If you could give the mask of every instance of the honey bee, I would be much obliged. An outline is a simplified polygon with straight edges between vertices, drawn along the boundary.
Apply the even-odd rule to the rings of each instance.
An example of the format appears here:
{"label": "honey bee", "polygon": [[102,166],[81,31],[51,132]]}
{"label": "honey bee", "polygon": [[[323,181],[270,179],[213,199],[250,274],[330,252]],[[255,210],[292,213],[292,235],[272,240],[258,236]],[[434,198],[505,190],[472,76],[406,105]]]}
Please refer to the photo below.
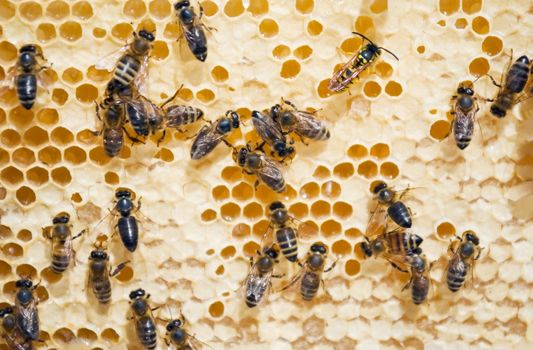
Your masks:
{"label": "honey bee", "polygon": [[252,111],[252,120],[254,129],[264,142],[257,149],[261,149],[266,142],[273,150],[272,154],[284,159],[291,156],[295,151],[293,147],[288,145],[286,137],[281,128],[273,119],[271,115],[257,111]]}
{"label": "honey bee", "polygon": [[479,259],[482,249],[479,245],[479,239],[475,232],[468,230],[463,233],[461,238],[459,237],[450,243],[448,250],[450,257],[446,270],[447,276],[447,285],[449,290],[456,293],[463,285],[468,275],[473,276],[473,272],[475,261]]}
{"label": "honey bee", "polygon": [[247,143],[246,147],[234,148],[232,156],[234,160],[247,174],[251,175],[255,174],[257,178],[255,185],[256,187],[260,181],[265,183],[270,188],[274,191],[280,193],[285,190],[285,182],[282,171],[282,165],[278,162],[267,157],[263,154],[258,152],[252,151],[249,145]]}
{"label": "honey bee", "polygon": [[274,275],[274,267],[278,262],[279,251],[275,246],[263,248],[263,252],[257,252],[259,256],[258,260],[255,263],[253,257],[250,258],[250,263],[251,269],[244,282],[245,294],[245,303],[250,308],[256,307],[264,298],[268,293],[271,287],[271,278],[279,278],[283,276],[279,275]]}
{"label": "honey bee", "polygon": [[403,287],[402,291],[409,288],[411,289],[411,298],[414,304],[418,305],[423,303],[427,298],[429,292],[431,281],[429,274],[431,268],[431,264],[428,264],[426,257],[423,255],[414,254],[408,258],[410,268],[410,272],[411,276],[409,282]]}
{"label": "honey bee", "polygon": [[368,257],[381,257],[387,260],[394,267],[405,272],[404,266],[407,258],[413,255],[422,253],[420,246],[424,239],[418,235],[408,232],[402,228],[398,228],[398,229],[380,234],[379,236],[371,238],[365,236],[366,242],[361,243],[361,247],[364,253]]}
{"label": "honey bee", "polygon": [[499,87],[498,93],[490,108],[491,112],[495,117],[502,118],[506,116],[507,111],[511,109],[517,102],[517,94],[521,93],[524,89],[528,80],[530,60],[527,56],[523,55],[516,60],[510,67],[505,76],[505,85],[498,84],[492,79],[494,84]]}
{"label": "honey bee", "polygon": [[231,147],[225,139],[232,131],[240,127],[240,116],[235,112],[230,110],[227,111],[225,116],[218,119],[213,123],[211,123],[202,127],[196,136],[192,144],[190,154],[192,159],[197,160],[201,159],[213,151],[220,142],[224,142]]}
{"label": "honey bee", "polygon": [[368,68],[378,57],[381,53],[381,49],[392,55],[397,60],[399,60],[395,54],[388,50],[382,47],[379,47],[361,33],[353,32],[352,33],[361,37],[369,43],[355,55],[338,71],[334,75],[331,79],[328,86],[329,90],[337,93],[346,90],[362,72]]}
{"label": "honey bee", "polygon": [[33,346],[31,341],[25,341],[18,333],[16,329],[16,320],[14,314],[13,308],[10,306],[0,309],[0,317],[2,320],[2,337],[6,343],[10,350],[32,350]]}
{"label": "honey bee", "polygon": [[136,332],[138,339],[145,349],[154,350],[157,346],[157,330],[155,321],[152,313],[155,309],[150,308],[148,300],[150,298],[150,294],[147,295],[143,289],[137,289],[129,293],[130,303],[130,308],[132,312],[132,316],[130,319],[134,320]]}
{"label": "honey bee", "polygon": [[52,258],[51,269],[54,273],[59,274],[63,273],[68,267],[72,258],[75,258],[75,251],[72,246],[72,241],[78,238],[85,233],[85,229],[75,236],[72,236],[70,220],[70,215],[64,211],[54,217],[53,222],[53,226],[50,226],[43,229],[44,236],[51,241],[52,247]]}
{"label": "honey bee", "polygon": [[174,6],[175,10],[176,10],[181,27],[189,48],[196,58],[202,62],[206,60],[207,54],[207,41],[201,20],[203,13],[203,9],[200,4],[200,14],[198,18],[197,17],[193,7],[190,5],[190,1],[186,0],[178,1]]}
{"label": "honey bee", "polygon": [[199,349],[204,348],[205,344],[186,331],[185,328],[186,320],[183,314],[181,314],[180,318],[171,320],[167,323],[166,328],[167,333],[165,339],[166,344],[170,347],[172,345],[174,350],[195,350]]}
{"label": "honey bee", "polygon": [[109,257],[103,248],[96,248],[90,253],[89,262],[89,273],[88,284],[91,288],[95,297],[99,303],[104,305],[110,303],[112,291],[110,277],[116,276],[126,265],[129,261],[124,262],[116,266],[116,267],[113,271],[109,263]]}
{"label": "honey bee", "polygon": [[460,85],[457,90],[457,95],[452,96],[452,101],[454,101],[452,114],[454,117],[451,127],[457,147],[462,150],[468,146],[473,136],[474,128],[475,116],[479,109],[474,92],[472,88]]}
{"label": "honey bee", "polygon": [[138,221],[136,217],[132,215],[132,212],[139,212],[141,205],[140,198],[137,202],[137,206],[134,205],[132,198],[132,192],[127,189],[116,189],[115,196],[116,200],[114,208],[114,212],[119,214],[120,216],[115,227],[118,231],[122,242],[124,246],[128,251],[133,252],[136,250],[138,243],[139,230],[138,225]]}
{"label": "honey bee", "polygon": [[40,73],[49,68],[41,64],[46,61],[40,49],[36,45],[30,44],[22,46],[19,50],[19,56],[16,65],[12,68],[7,76],[2,83],[3,88],[11,86],[16,88],[17,95],[21,106],[28,110],[32,108],[36,99],[38,81],[44,84],[45,81]]}
{"label": "honey bee", "polygon": [[311,246],[306,258],[305,262],[303,265],[299,263],[302,268],[299,273],[295,276],[287,286],[282,289],[283,290],[287,289],[295,283],[300,282],[300,294],[303,300],[310,301],[315,297],[321,284],[325,285],[321,275],[330,271],[336,266],[336,261],[332,263],[332,264],[329,268],[325,269],[325,265],[328,253],[328,249],[327,246],[320,242],[315,242]]}
{"label": "honey bee", "polygon": [[[125,121],[124,108],[123,104],[115,103],[113,97],[108,97],[100,104],[96,104],[96,114],[98,118],[102,123],[102,128],[98,131],[92,133],[96,135],[103,135],[103,145],[105,153],[109,157],[114,157],[120,153],[124,144],[124,135],[125,131],[124,127]],[[100,116],[100,109],[104,110],[104,116]]]}
{"label": "honey bee", "polygon": [[314,113],[298,110],[294,104],[286,100],[282,100],[282,105],[276,105],[272,107],[271,111],[274,121],[278,123],[282,130],[286,133],[295,132],[303,142],[306,138],[311,140],[318,141],[326,140],[330,138],[330,132],[325,123],[314,116]]}
{"label": "honey bee", "polygon": [[385,182],[381,181],[374,186],[373,190],[378,202],[377,206],[373,213],[369,226],[372,227],[376,226],[379,227],[384,227],[381,223],[385,220],[387,216],[391,218],[394,223],[403,228],[410,228],[412,225],[411,211],[401,200],[403,196],[407,193],[408,189],[401,192],[401,194],[390,188]]}
{"label": "honey bee", "polygon": [[145,30],[140,30],[138,34],[134,32],[134,39],[128,44],[99,61],[96,65],[96,69],[110,70],[114,68],[113,80],[117,83],[115,87],[133,85],[143,92],[145,88],[144,84],[147,79],[148,73],[147,67],[151,49],[155,38],[152,32]]}
{"label": "honey bee", "polygon": [[266,235],[270,232],[271,228],[275,233],[277,243],[284,257],[291,262],[296,262],[298,259],[298,244],[297,237],[298,233],[296,229],[292,227],[294,220],[289,214],[285,205],[278,201],[276,201],[271,203],[269,207],[270,215],[270,221],[269,226],[263,239],[264,242]]}
{"label": "honey bee", "polygon": [[16,330],[20,335],[24,341],[29,342],[39,340],[39,319],[37,307],[38,301],[35,296],[34,292],[38,285],[34,286],[31,280],[24,278],[16,281],[17,294],[16,292],[15,301],[14,314],[16,322]]}

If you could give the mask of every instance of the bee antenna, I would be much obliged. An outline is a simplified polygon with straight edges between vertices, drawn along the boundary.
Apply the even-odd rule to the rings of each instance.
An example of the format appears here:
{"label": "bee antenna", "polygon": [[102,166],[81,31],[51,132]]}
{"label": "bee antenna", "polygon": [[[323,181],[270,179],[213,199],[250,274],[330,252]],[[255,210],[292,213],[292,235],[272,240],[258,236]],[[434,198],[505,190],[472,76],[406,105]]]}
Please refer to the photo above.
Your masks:
{"label": "bee antenna", "polygon": [[399,61],[399,58],[391,51],[383,47],[379,47],[379,49],[381,49],[387,52],[391,55],[397,60]]}
{"label": "bee antenna", "polygon": [[374,42],[367,37],[362,34],[358,32],[352,32],[352,34],[357,35],[368,41],[370,43],[375,46]]}

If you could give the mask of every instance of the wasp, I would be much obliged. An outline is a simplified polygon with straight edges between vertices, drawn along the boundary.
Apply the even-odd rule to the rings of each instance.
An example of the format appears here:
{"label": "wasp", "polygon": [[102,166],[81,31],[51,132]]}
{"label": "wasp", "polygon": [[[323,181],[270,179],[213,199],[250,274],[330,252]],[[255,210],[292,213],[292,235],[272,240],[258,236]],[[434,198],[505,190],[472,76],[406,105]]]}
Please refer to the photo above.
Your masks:
{"label": "wasp", "polygon": [[21,336],[24,341],[29,342],[39,340],[39,319],[37,307],[38,301],[35,296],[34,292],[38,285],[34,286],[31,280],[23,278],[17,281],[15,285],[17,289],[15,300],[14,315],[16,323],[16,330]]}
{"label": "wasp", "polygon": [[191,159],[197,160],[201,159],[213,151],[221,141],[232,147],[225,139],[232,131],[240,127],[240,116],[235,112],[230,110],[226,112],[225,116],[218,119],[213,123],[211,123],[202,127],[196,136],[192,144],[190,152]]}
{"label": "wasp", "polygon": [[472,138],[474,130],[475,116],[479,109],[473,89],[469,87],[465,87],[461,84],[457,90],[457,95],[452,96],[453,106],[452,114],[454,118],[451,125],[451,129],[454,136],[455,142],[458,148],[462,150],[468,146]]}
{"label": "wasp", "polygon": [[2,337],[8,346],[12,350],[32,350],[33,346],[31,341],[26,341],[21,337],[16,328],[16,321],[13,308],[10,306],[0,309],[0,317],[2,320]]}
{"label": "wasp", "polygon": [[374,186],[373,190],[378,202],[377,206],[372,215],[369,226],[383,227],[381,223],[385,221],[387,216],[391,218],[394,223],[403,228],[410,228],[412,225],[411,211],[401,200],[408,190],[404,190],[401,194],[390,188],[385,182],[381,181]]}
{"label": "wasp", "polygon": [[21,106],[28,110],[32,108],[36,99],[38,80],[42,83],[44,82],[40,73],[49,68],[41,64],[46,61],[40,49],[35,45],[31,44],[22,46],[19,50],[19,56],[16,64],[5,79],[2,85],[8,85],[15,86],[19,102],[20,102]]}
{"label": "wasp", "polygon": [[113,80],[117,83],[115,87],[133,85],[139,88],[139,90],[144,91],[146,82],[148,75],[148,69],[147,69],[149,57],[155,38],[152,32],[145,30],[140,30],[138,34],[134,32],[134,38],[131,42],[114,52],[100,60],[96,65],[96,69],[101,69],[110,70],[114,68]]}
{"label": "wasp", "polygon": [[133,315],[130,319],[134,319],[137,337],[145,349],[156,349],[157,345],[157,330],[154,318],[152,312],[157,308],[151,309],[148,300],[150,298],[150,294],[147,295],[143,289],[137,289],[129,293],[130,303],[130,307]]}
{"label": "wasp", "polygon": [[257,179],[255,185],[257,186],[260,181],[265,183],[271,189],[279,193],[284,191],[286,186],[282,171],[282,165],[278,162],[259,152],[252,151],[249,145],[247,143],[246,147],[234,148],[232,156],[235,162],[249,175],[256,175]]}
{"label": "wasp", "polygon": [[410,272],[411,276],[409,282],[403,287],[402,291],[409,288],[411,289],[411,298],[414,304],[418,305],[423,303],[427,298],[429,291],[431,282],[429,274],[431,268],[431,264],[428,264],[426,257],[423,255],[416,254],[408,258],[410,268]]}
{"label": "wasp", "polygon": [[195,350],[203,348],[205,344],[186,331],[185,329],[186,319],[182,313],[179,318],[170,320],[166,326],[166,331],[167,331],[165,339],[166,344],[170,347],[172,345],[174,349],[179,350]]}
{"label": "wasp", "polygon": [[278,262],[279,251],[275,246],[263,248],[263,252],[257,252],[259,257],[255,263],[253,257],[250,257],[250,263],[251,269],[244,282],[245,294],[245,303],[250,308],[256,307],[264,298],[271,288],[271,278],[279,278],[283,276],[274,274],[274,267]]}
{"label": "wasp", "polygon": [[110,302],[112,293],[110,277],[116,276],[126,265],[129,261],[124,262],[116,266],[116,267],[113,271],[109,262],[109,257],[103,248],[97,248],[90,252],[89,263],[89,273],[88,284],[91,288],[95,297],[100,304],[107,304]]}
{"label": "wasp", "polygon": [[295,132],[302,140],[307,139],[317,141],[322,141],[330,138],[330,132],[324,122],[316,118],[314,114],[306,111],[298,110],[294,104],[286,100],[282,100],[282,105],[277,104],[271,108],[271,114],[275,122],[277,122],[283,131],[286,133]]}
{"label": "wasp", "polygon": [[261,149],[266,142],[273,150],[272,155],[274,154],[283,159],[291,156],[295,151],[293,147],[288,145],[286,137],[279,124],[275,122],[271,115],[257,111],[252,111],[252,120],[254,129],[264,142],[257,149]]}
{"label": "wasp", "polygon": [[450,243],[448,250],[450,257],[446,270],[447,274],[447,285],[449,290],[456,293],[463,285],[468,275],[473,275],[473,272],[475,261],[479,259],[482,249],[479,245],[479,239],[475,232],[468,230],[463,233],[461,238],[459,237]]}
{"label": "wasp", "polygon": [[321,275],[330,271],[337,265],[335,260],[330,267],[326,269],[325,266],[328,253],[328,249],[326,245],[320,242],[316,242],[312,244],[308,253],[304,264],[298,263],[302,268],[299,272],[283,290],[287,289],[295,283],[300,282],[300,294],[303,300],[310,301],[315,297],[321,284],[324,286],[324,282]]}
{"label": "wasp", "polygon": [[207,54],[207,41],[206,37],[201,19],[203,15],[203,9],[200,4],[200,14],[198,18],[193,8],[188,0],[178,1],[174,6],[175,10],[176,10],[181,27],[189,48],[195,57],[202,62],[206,60]]}
{"label": "wasp", "polygon": [[370,42],[355,55],[338,71],[334,75],[331,79],[328,86],[329,90],[337,93],[346,90],[362,72],[368,68],[381,54],[381,49],[392,55],[397,60],[399,60],[395,54],[388,50],[382,47],[379,47],[375,44],[372,41],[362,34],[357,32],[351,32],[355,35],[359,35],[363,40]]}
{"label": "wasp", "polygon": [[502,86],[501,84],[497,84],[492,77],[490,77],[494,84],[499,87],[498,93],[490,108],[491,112],[495,117],[502,118],[506,116],[507,111],[511,109],[517,102],[516,96],[524,90],[528,79],[530,61],[527,56],[523,55],[514,62],[509,69],[505,77],[505,84]]}
{"label": "wasp", "polygon": [[265,234],[265,237],[272,227],[275,232],[276,240],[281,252],[288,261],[295,262],[298,260],[297,230],[294,229],[291,224],[294,219],[289,214],[285,205],[278,201],[276,201],[271,203],[269,207],[270,215],[270,221],[269,228]]}
{"label": "wasp", "polygon": [[72,241],[78,238],[85,233],[85,229],[75,236],[72,236],[70,220],[70,214],[63,212],[56,215],[53,219],[53,226],[50,226],[43,229],[44,236],[51,241],[52,247],[52,259],[51,268],[54,273],[60,274],[64,272],[68,267],[72,258],[75,258],[75,252],[72,246]]}
{"label": "wasp", "polygon": [[365,236],[366,242],[361,243],[361,247],[364,253],[368,257],[381,257],[387,260],[394,267],[402,271],[406,272],[403,268],[404,263],[409,256],[422,253],[420,246],[424,239],[418,235],[408,232],[402,228],[398,228],[398,229],[380,234],[379,236],[371,238]]}
{"label": "wasp", "polygon": [[131,213],[140,211],[141,204],[140,199],[137,201],[137,205],[134,204],[132,198],[132,192],[127,189],[116,189],[115,194],[116,203],[115,201],[114,211],[120,215],[116,225],[119,235],[124,246],[128,251],[133,252],[136,250],[138,243],[139,230],[138,225],[138,219]]}

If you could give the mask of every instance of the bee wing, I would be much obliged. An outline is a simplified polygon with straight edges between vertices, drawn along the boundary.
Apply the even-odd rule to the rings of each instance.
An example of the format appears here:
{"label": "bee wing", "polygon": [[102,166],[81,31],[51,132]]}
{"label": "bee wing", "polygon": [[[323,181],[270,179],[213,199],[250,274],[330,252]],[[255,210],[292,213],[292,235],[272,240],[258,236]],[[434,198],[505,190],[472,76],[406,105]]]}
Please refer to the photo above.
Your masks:
{"label": "bee wing", "polygon": [[9,335],[5,330],[2,335],[3,340],[4,339],[6,343],[9,347],[9,349],[18,350],[28,350],[29,348],[25,346],[27,342],[14,332],[11,332]]}
{"label": "bee wing", "polygon": [[304,111],[298,111],[294,112],[297,117],[297,122],[294,127],[294,131],[298,134],[302,136],[312,135],[316,133],[315,130],[320,130],[326,127],[325,122],[317,118],[311,113]]}
{"label": "bee wing", "polygon": [[211,125],[206,125],[201,128],[197,134],[191,146],[191,158],[197,160],[202,158],[214,150],[221,141],[225,135],[216,132],[216,125],[215,123]]}
{"label": "bee wing", "polygon": [[149,60],[149,56],[148,54],[144,56],[140,66],[140,68],[137,75],[134,80],[133,84],[138,90],[138,91],[141,95],[145,95],[148,94],[149,76],[148,71],[149,73],[148,64]]}
{"label": "bee wing", "polygon": [[252,121],[254,128],[259,136],[266,142],[277,140],[284,140],[285,138],[280,127],[278,123],[277,123],[267,114],[260,112],[261,118],[252,118]]}
{"label": "bee wing", "polygon": [[281,292],[291,288],[297,283],[301,280],[305,273],[307,269],[307,265],[305,265],[292,277],[291,278],[287,284],[280,289],[275,292]]}
{"label": "bee wing", "polygon": [[273,226],[271,222],[269,222],[269,224],[266,229],[261,240],[260,247],[262,248],[267,247],[271,247],[274,243],[273,234],[274,230]]}
{"label": "bee wing", "polygon": [[265,302],[268,297],[270,293],[271,280],[272,276],[272,272],[270,272],[261,276],[258,275],[256,266],[254,265],[251,270],[246,279],[243,288],[245,301],[248,296],[253,295],[261,295],[261,300],[257,303],[259,305]]}
{"label": "bee wing", "polygon": [[262,167],[257,171],[257,176],[265,183],[270,186],[283,183],[283,185],[278,192],[282,192],[285,188],[285,182],[281,168],[279,163],[267,157],[263,157],[263,161],[264,163]]}
{"label": "bee wing", "polygon": [[410,264],[407,258],[403,256],[397,255],[393,255],[386,252],[384,252],[380,254],[380,258],[381,257],[388,261],[392,266],[403,272],[410,273]]}
{"label": "bee wing", "polygon": [[4,91],[4,89],[9,89],[14,88],[15,84],[15,79],[17,75],[17,70],[16,66],[12,66],[8,71],[5,77],[0,82],[0,91]]}
{"label": "bee wing", "polygon": [[197,350],[206,348],[210,349],[214,349],[206,343],[198,339],[193,335],[188,332],[186,332],[188,337],[188,346],[193,350]]}
{"label": "bee wing", "polygon": [[385,232],[387,228],[387,212],[384,205],[378,203],[372,214],[370,218],[365,232],[365,236],[369,239],[379,236]]}
{"label": "bee wing", "polygon": [[127,44],[103,57],[99,60],[97,62],[95,66],[96,69],[102,70],[113,71],[116,66],[116,64],[120,57],[126,52],[129,47],[129,44]]}
{"label": "bee wing", "polygon": [[39,320],[36,311],[36,303],[34,299],[28,306],[18,306],[16,309],[16,316],[17,326],[20,332],[26,337],[31,337],[29,336],[38,333],[39,325]]}

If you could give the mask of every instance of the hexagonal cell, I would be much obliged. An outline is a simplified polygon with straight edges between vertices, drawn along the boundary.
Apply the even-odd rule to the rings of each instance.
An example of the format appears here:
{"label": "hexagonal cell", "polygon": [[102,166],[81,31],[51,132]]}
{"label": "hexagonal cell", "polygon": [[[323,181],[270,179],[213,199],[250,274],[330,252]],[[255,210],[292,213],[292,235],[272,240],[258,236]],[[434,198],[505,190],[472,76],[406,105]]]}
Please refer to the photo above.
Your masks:
{"label": "hexagonal cell", "polygon": [[331,252],[336,255],[339,256],[343,256],[348,255],[352,252],[352,248],[350,243],[347,241],[343,239],[336,241],[332,244],[331,248]]}
{"label": "hexagonal cell", "polygon": [[15,185],[20,184],[23,180],[23,172],[18,169],[12,166],[11,166],[4,168],[0,173],[0,177],[3,183],[11,185]]}
{"label": "hexagonal cell", "polygon": [[4,255],[11,258],[17,258],[23,256],[24,251],[23,247],[16,243],[12,242],[7,242],[9,243],[4,244],[1,249]]}
{"label": "hexagonal cell", "polygon": [[27,127],[33,120],[34,115],[31,110],[27,110],[18,104],[16,107],[10,110],[8,117],[9,123],[18,129],[23,129]]}
{"label": "hexagonal cell", "polygon": [[330,219],[322,223],[320,227],[320,231],[324,237],[330,237],[340,235],[342,232],[342,225],[338,222],[334,220]]}
{"label": "hexagonal cell", "polygon": [[290,54],[291,50],[288,46],[281,44],[282,45],[278,45],[272,50],[272,54],[275,58],[279,59],[282,59],[286,57]]}
{"label": "hexagonal cell", "polygon": [[47,170],[40,167],[33,167],[26,172],[26,179],[33,185],[38,187],[48,183],[49,179],[49,175]]}
{"label": "hexagonal cell", "polygon": [[240,201],[245,201],[250,199],[253,198],[254,192],[254,190],[252,186],[244,182],[240,182],[240,183],[232,188],[232,197]]}
{"label": "hexagonal cell", "polygon": [[53,169],[51,173],[52,179],[55,183],[61,186],[65,186],[69,184],[72,180],[72,177],[69,170],[65,167],[58,167],[60,168]]}
{"label": "hexagonal cell", "polygon": [[207,222],[208,222],[212,221],[216,219],[217,215],[216,211],[215,211],[211,209],[206,209],[201,215],[201,217],[202,221]]}
{"label": "hexagonal cell", "polygon": [[463,29],[467,27],[468,23],[468,21],[464,18],[458,18],[455,22],[455,27],[458,29]]}
{"label": "hexagonal cell", "polygon": [[382,89],[378,82],[373,81],[369,81],[364,84],[363,91],[366,96],[370,98],[374,98],[378,97],[381,93]]}
{"label": "hexagonal cell", "polygon": [[30,146],[39,146],[44,144],[48,142],[49,140],[47,132],[43,129],[37,126],[34,126],[27,130],[23,135],[23,139],[26,144]]}
{"label": "hexagonal cell", "polygon": [[353,276],[357,275],[360,271],[361,267],[360,268],[360,264],[357,260],[353,259],[350,259],[346,261],[345,266],[345,273],[349,276]]}
{"label": "hexagonal cell", "polygon": [[124,14],[135,18],[139,18],[145,15],[145,14],[147,10],[145,3],[141,0],[128,0],[124,3],[123,12]]}
{"label": "hexagonal cell", "polygon": [[237,239],[241,239],[247,237],[251,234],[251,229],[249,225],[242,223],[238,223],[232,230],[232,237]]}
{"label": "hexagonal cell", "polygon": [[302,45],[294,50],[294,56],[301,60],[305,60],[309,58],[313,53],[313,49],[308,45]]}
{"label": "hexagonal cell", "polygon": [[399,176],[399,169],[397,165],[395,163],[391,162],[385,162],[380,165],[380,173],[384,178],[389,179],[393,179]]}
{"label": "hexagonal cell", "polygon": [[242,170],[240,167],[234,166],[227,166],[222,170],[221,175],[222,179],[227,182],[230,183],[234,183],[242,179]]}
{"label": "hexagonal cell", "polygon": [[60,0],[55,0],[51,2],[47,5],[46,11],[46,15],[49,17],[56,19],[62,19],[70,15],[70,9],[68,3],[64,1]]}
{"label": "hexagonal cell", "polygon": [[38,41],[42,43],[46,43],[56,38],[57,36],[56,29],[54,25],[50,23],[40,23],[36,30],[36,37]]}
{"label": "hexagonal cell", "polygon": [[52,146],[47,146],[39,151],[38,155],[38,159],[43,163],[50,166],[54,165],[60,162],[61,160],[61,152],[56,148]]}
{"label": "hexagonal cell", "polygon": [[59,120],[59,115],[56,109],[48,108],[43,108],[37,112],[36,119],[41,123],[47,126],[55,125]]}
{"label": "hexagonal cell", "polygon": [[108,163],[111,159],[106,154],[103,148],[104,147],[99,146],[90,150],[89,155],[90,160],[94,162],[96,164],[102,166]]}
{"label": "hexagonal cell", "polygon": [[481,11],[482,7],[482,0],[463,0],[462,2],[462,6],[463,12],[469,14],[473,14],[478,12]]}
{"label": "hexagonal cell", "polygon": [[17,266],[16,270],[16,274],[19,276],[26,276],[32,279],[34,279],[37,275],[37,271],[32,265],[26,264],[21,264]]}
{"label": "hexagonal cell", "polygon": [[12,270],[11,265],[9,265],[6,261],[2,260],[0,260],[0,278],[5,278],[12,274]]}
{"label": "hexagonal cell", "polygon": [[254,202],[247,204],[243,209],[243,215],[247,218],[253,220],[263,216],[263,208],[259,203]]}
{"label": "hexagonal cell", "polygon": [[77,100],[83,103],[92,104],[97,99],[99,94],[97,88],[91,84],[82,84],[76,88],[76,96]]}
{"label": "hexagonal cell", "polygon": [[32,240],[33,237],[32,232],[26,229],[21,229],[17,234],[17,239],[18,239],[24,242],[28,242]]}
{"label": "hexagonal cell", "polygon": [[231,245],[232,246],[227,246],[222,249],[220,253],[221,257],[226,260],[234,257],[236,253],[236,249],[235,247]]}
{"label": "hexagonal cell", "polygon": [[299,202],[290,206],[288,210],[291,215],[297,219],[301,220],[309,214],[309,209],[306,203]]}
{"label": "hexagonal cell", "polygon": [[72,21],[68,21],[62,24],[61,24],[59,28],[59,32],[60,36],[68,41],[73,42],[79,40],[83,34],[83,31],[81,26],[78,22]]}
{"label": "hexagonal cell", "polygon": [[478,34],[483,35],[489,33],[490,29],[490,25],[488,20],[485,18],[481,16],[476,16],[472,21],[472,29]]}
{"label": "hexagonal cell", "polygon": [[315,218],[319,218],[328,217],[331,213],[331,205],[327,202],[323,200],[321,200],[314,202],[311,206],[311,216],[312,214]]}
{"label": "hexagonal cell", "polygon": [[353,214],[353,210],[352,206],[348,203],[341,201],[337,202],[335,202],[333,206],[333,212],[338,218],[342,219],[346,219],[350,218]]}
{"label": "hexagonal cell", "polygon": [[347,152],[347,154],[350,158],[359,159],[366,157],[368,155],[368,151],[366,147],[363,145],[357,144],[353,144],[355,145],[350,146]]}
{"label": "hexagonal cell", "polygon": [[261,21],[259,25],[259,30],[262,35],[266,38],[270,38],[277,35],[279,31],[279,28],[277,23],[274,19],[266,18]]}
{"label": "hexagonal cell", "polygon": [[21,3],[19,6],[19,13],[21,17],[28,21],[34,21],[42,16],[43,12],[41,5],[39,3],[32,1],[28,1]]}
{"label": "hexagonal cell", "polygon": [[0,142],[6,147],[15,147],[20,144],[21,138],[20,134],[15,130],[11,129],[5,129],[0,135]]}
{"label": "hexagonal cell", "polygon": [[0,18],[4,19],[5,20],[12,18],[16,13],[16,6],[10,1],[6,0],[2,0],[1,2],[0,0],[0,10],[1,8],[0,14]]}
{"label": "hexagonal cell", "polygon": [[220,214],[222,219],[229,222],[233,221],[239,217],[241,213],[241,209],[239,205],[235,203],[230,202],[223,205],[220,209]]}
{"label": "hexagonal cell", "polygon": [[327,167],[321,165],[317,166],[312,176],[318,179],[325,179],[330,177],[331,176],[331,172],[330,171]]}
{"label": "hexagonal cell", "polygon": [[36,195],[32,189],[26,186],[23,186],[16,190],[16,198],[19,202],[20,204],[24,206],[28,206],[34,203],[36,199]]}
{"label": "hexagonal cell", "polygon": [[459,9],[460,3],[459,5],[459,0],[439,0],[439,11],[444,14],[446,15],[450,15],[458,11]]}
{"label": "hexagonal cell", "polygon": [[490,68],[490,65],[487,59],[483,57],[480,57],[473,59],[469,65],[469,73],[475,76],[482,76],[488,73]]}
{"label": "hexagonal cell", "polygon": [[269,220],[261,220],[253,225],[252,230],[253,235],[258,238],[262,239],[265,233],[269,226],[270,222]]}
{"label": "hexagonal cell", "polygon": [[323,30],[323,25],[319,22],[315,20],[312,20],[308,22],[307,27],[307,31],[311,36],[315,36],[320,35]]}
{"label": "hexagonal cell", "polygon": [[229,76],[228,70],[226,68],[216,65],[211,71],[211,75],[214,81],[218,83],[222,83],[228,80]]}
{"label": "hexagonal cell", "polygon": [[341,193],[341,188],[340,184],[334,181],[327,181],[322,184],[321,188],[321,192],[323,196],[333,199],[339,197]]}
{"label": "hexagonal cell", "polygon": [[334,175],[342,179],[346,179],[354,175],[355,171],[353,164],[349,162],[344,162],[335,166],[333,170]]}
{"label": "hexagonal cell", "polygon": [[55,88],[52,92],[52,100],[57,104],[60,106],[63,106],[67,101],[69,96],[67,92],[63,89],[59,88]]}
{"label": "hexagonal cell", "polygon": [[439,141],[441,141],[448,137],[450,129],[450,124],[448,121],[444,120],[438,120],[431,125],[430,132],[431,137]]}
{"label": "hexagonal cell", "polygon": [[376,176],[378,171],[378,169],[377,165],[373,162],[369,160],[362,163],[358,166],[358,174],[365,177],[366,178],[371,178]]}
{"label": "hexagonal cell", "polygon": [[100,334],[100,338],[105,341],[111,343],[115,344],[119,342],[120,338],[119,334],[114,330],[110,328],[105,328]]}
{"label": "hexagonal cell", "polygon": [[250,241],[243,245],[243,255],[247,257],[254,256],[256,256],[258,251],[260,250],[260,245],[254,241]]}
{"label": "hexagonal cell", "polygon": [[77,332],[77,338],[79,338],[82,342],[87,343],[91,343],[97,341],[98,337],[98,335],[93,331],[89,329],[85,328],[79,328]]}
{"label": "hexagonal cell", "polygon": [[299,63],[295,60],[292,59],[285,61],[282,65],[280,73],[280,76],[285,79],[291,79],[295,77],[300,73],[301,67]]}
{"label": "hexagonal cell", "polygon": [[116,277],[118,281],[125,283],[130,281],[133,279],[134,275],[134,271],[132,267],[128,265],[126,265],[120,272]]}
{"label": "hexagonal cell", "polygon": [[12,230],[7,226],[3,225],[0,225],[0,238],[5,239],[6,239],[12,236],[13,234]]}
{"label": "hexagonal cell", "polygon": [[299,194],[300,192],[300,197],[304,199],[311,199],[315,198],[319,195],[320,189],[319,185],[315,182],[311,182],[304,184],[300,189]]}
{"label": "hexagonal cell", "polygon": [[482,47],[482,51],[485,53],[490,56],[494,56],[498,54],[502,51],[503,47],[503,43],[501,39],[495,36],[488,36],[483,40]]}
{"label": "hexagonal cell", "polygon": [[397,97],[401,95],[403,91],[403,88],[401,84],[397,82],[393,81],[391,81],[387,83],[385,87],[385,91],[389,96],[393,97]]}
{"label": "hexagonal cell", "polygon": [[438,225],[436,230],[437,234],[438,237],[446,241],[447,241],[451,238],[456,235],[456,230],[453,224],[449,222],[443,222]]}
{"label": "hexagonal cell", "polygon": [[249,1],[249,6],[248,4],[247,11],[249,12],[254,16],[259,16],[268,13],[269,9],[269,5],[268,0],[251,0],[253,1]]}
{"label": "hexagonal cell", "polygon": [[319,96],[319,97],[324,98],[330,97],[333,93],[329,89],[328,87],[330,80],[329,78],[321,81],[317,87],[317,92]]}
{"label": "hexagonal cell", "polygon": [[93,9],[89,1],[80,1],[75,3],[72,7],[72,14],[82,20],[87,20],[93,17],[94,14]]}
{"label": "hexagonal cell", "polygon": [[77,165],[81,164],[85,162],[87,158],[85,151],[81,148],[77,146],[73,146],[64,150],[64,159],[68,162],[72,164]]}
{"label": "hexagonal cell", "polygon": [[210,315],[215,318],[219,318],[223,316],[224,314],[224,304],[220,301],[216,301],[210,305],[208,310],[209,310]]}
{"label": "hexagonal cell", "polygon": [[155,18],[162,19],[169,16],[171,14],[172,10],[171,4],[170,4],[168,0],[152,0],[149,5],[149,8],[150,14],[154,16]]}
{"label": "hexagonal cell", "polygon": [[312,12],[314,8],[314,0],[296,0],[295,2],[295,6],[296,10],[302,14],[308,14]]}
{"label": "hexagonal cell", "polygon": [[229,0],[224,7],[224,13],[229,17],[236,17],[241,15],[244,11],[245,10],[242,3],[242,0]]}

